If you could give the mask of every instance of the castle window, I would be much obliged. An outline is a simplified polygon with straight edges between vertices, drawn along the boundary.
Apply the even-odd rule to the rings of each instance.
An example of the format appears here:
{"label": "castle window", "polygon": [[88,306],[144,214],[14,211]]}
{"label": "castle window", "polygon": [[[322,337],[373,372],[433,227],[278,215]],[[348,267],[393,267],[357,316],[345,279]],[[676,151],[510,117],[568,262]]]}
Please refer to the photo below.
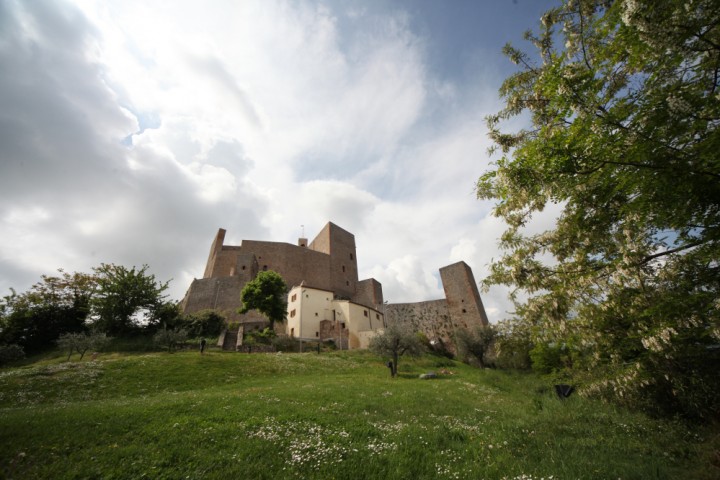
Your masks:
{"label": "castle window", "polygon": [[349,254],[350,260],[352,260],[354,259],[353,253],[351,253]]}
{"label": "castle window", "polygon": [[368,311],[366,310],[364,310],[364,316],[367,317],[368,317]]}
{"label": "castle window", "polygon": [[290,312],[290,316],[291,318],[296,316],[296,310],[294,309]]}
{"label": "castle window", "polygon": [[315,316],[318,317],[318,313],[316,311]]}
{"label": "castle window", "polygon": [[316,331],[316,337],[319,337],[319,332]]}
{"label": "castle window", "polygon": [[341,328],[344,329],[345,329],[345,323],[343,323],[345,322],[341,323]]}
{"label": "castle window", "polygon": [[463,308],[462,311],[462,313],[467,313],[466,309]]}
{"label": "castle window", "polygon": [[268,266],[266,265],[263,266],[263,271],[267,271],[268,270]]}
{"label": "castle window", "polygon": [[343,264],[342,268],[342,272],[345,272],[346,270],[346,268]]}
{"label": "castle window", "polygon": [[377,319],[381,318],[378,316],[380,315],[376,313],[376,319]]}
{"label": "castle window", "polygon": [[350,284],[350,282],[348,281],[346,281],[346,286],[349,286]]}
{"label": "castle window", "polygon": [[246,266],[244,265],[240,268],[243,270],[247,269],[246,268]]}
{"label": "castle window", "polygon": [[291,328],[291,333],[290,331],[291,335],[289,336],[294,337],[294,328]]}
{"label": "castle window", "polygon": [[296,301],[297,297],[297,294],[293,294],[291,298],[291,302],[292,302]]}

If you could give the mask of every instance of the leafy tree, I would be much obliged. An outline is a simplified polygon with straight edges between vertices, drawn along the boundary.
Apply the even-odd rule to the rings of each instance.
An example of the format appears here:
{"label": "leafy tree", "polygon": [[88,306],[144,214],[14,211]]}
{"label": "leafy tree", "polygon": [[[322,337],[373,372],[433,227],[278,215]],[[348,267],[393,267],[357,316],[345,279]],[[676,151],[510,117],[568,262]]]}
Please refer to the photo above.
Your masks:
{"label": "leafy tree", "polygon": [[84,333],[66,333],[60,336],[56,343],[60,349],[68,351],[68,360],[75,351],[80,354],[80,361],[89,349],[97,350],[103,347],[110,340],[105,333],[94,331],[96,332]]}
{"label": "leafy tree", "polygon": [[241,298],[242,306],[238,313],[244,314],[251,310],[257,310],[268,318],[270,325],[270,329],[273,330],[275,322],[284,322],[287,309],[287,293],[288,289],[286,284],[280,275],[276,272],[270,270],[259,272],[255,278],[244,286],[241,293]]}
{"label": "leafy tree", "polygon": [[474,360],[481,368],[485,368],[488,355],[493,347],[496,335],[496,331],[491,324],[486,326],[478,326],[472,329],[458,329],[455,333],[455,341],[459,357],[466,361]]}
{"label": "leafy tree", "polygon": [[418,356],[423,354],[425,349],[419,336],[406,325],[391,325],[382,332],[371,339],[369,346],[370,351],[384,357],[388,357],[392,360],[391,373],[393,377],[397,376],[399,358],[405,354],[412,356]]}
{"label": "leafy tree", "polygon": [[225,317],[221,314],[214,310],[202,310],[202,311],[186,315],[182,317],[181,324],[187,329],[189,334],[195,337],[205,336],[209,337],[218,336],[225,326]]}
{"label": "leafy tree", "polygon": [[97,283],[97,290],[92,303],[96,327],[111,335],[125,335],[137,332],[144,328],[158,324],[158,314],[162,312],[165,304],[163,292],[168,288],[168,282],[163,283],[156,280],[154,275],[147,273],[149,267],[145,265],[139,269],[135,267],[129,269],[125,267],[112,264],[102,264],[94,269]]}
{"label": "leafy tree", "polygon": [[494,344],[495,364],[498,368],[521,369],[529,369],[531,365],[530,352],[533,347],[531,340],[531,334],[527,324],[516,319],[506,319],[495,324],[496,335]]}
{"label": "leafy tree", "polygon": [[154,342],[157,344],[167,348],[169,353],[173,353],[177,348],[187,340],[188,336],[186,330],[181,328],[177,329],[169,329],[164,325],[163,328],[157,331],[153,338]]}
{"label": "leafy tree", "polygon": [[[693,416],[712,416],[720,411],[720,306],[720,132],[720,9],[716,0],[621,1],[597,0],[568,0],[544,14],[539,32],[525,34],[538,50],[534,57],[508,45],[504,51],[521,69],[503,83],[501,91],[506,107],[488,118],[489,134],[503,155],[477,182],[478,197],[498,201],[493,212],[509,224],[500,241],[506,253],[493,267],[487,283],[513,285],[517,319],[531,330],[533,341],[560,344],[570,339],[583,350],[583,361],[573,367],[588,372],[585,393],[597,393],[620,401]],[[562,209],[554,229],[533,235],[525,228],[532,217],[551,203]],[[503,131],[502,122],[526,113],[532,126],[518,131]]]}
{"label": "leafy tree", "polygon": [[42,281],[35,284],[26,292],[18,294],[14,291],[0,301],[0,343],[19,344],[26,352],[37,352],[50,347],[61,334],[67,332],[79,332],[85,330],[85,323],[89,313],[91,300],[95,287],[95,281],[92,275],[80,273],[69,273],[59,270],[60,276],[42,276]]}

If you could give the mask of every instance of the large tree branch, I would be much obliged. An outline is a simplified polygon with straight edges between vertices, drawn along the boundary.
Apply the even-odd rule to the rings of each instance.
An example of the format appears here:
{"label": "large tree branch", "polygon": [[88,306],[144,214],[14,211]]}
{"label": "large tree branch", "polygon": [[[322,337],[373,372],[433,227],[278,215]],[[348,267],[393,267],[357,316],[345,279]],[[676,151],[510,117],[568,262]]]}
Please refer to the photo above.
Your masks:
{"label": "large tree branch", "polygon": [[676,253],[696,247],[707,242],[703,241],[696,242],[690,243],[677,248],[668,250],[644,257],[642,261],[638,265],[643,265],[648,263],[660,257]]}

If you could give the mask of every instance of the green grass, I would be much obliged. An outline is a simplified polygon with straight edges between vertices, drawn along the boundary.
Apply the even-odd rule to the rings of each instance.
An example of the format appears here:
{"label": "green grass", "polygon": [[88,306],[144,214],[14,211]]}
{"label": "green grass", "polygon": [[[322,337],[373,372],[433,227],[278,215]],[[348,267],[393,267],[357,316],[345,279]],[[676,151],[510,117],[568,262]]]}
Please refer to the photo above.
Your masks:
{"label": "green grass", "polygon": [[[556,399],[545,380],[534,375],[475,369],[432,357],[401,361],[401,377],[393,381],[382,361],[366,352],[283,354],[238,354],[213,351],[201,357],[197,352],[101,355],[96,361],[65,361],[61,356],[30,365],[0,370],[0,476],[18,479],[61,478],[191,478],[444,479],[587,479],[718,478],[712,456],[718,448],[717,429],[699,430],[677,422],[655,420],[575,396],[563,401]],[[442,368],[445,363],[453,373],[434,380],[418,380],[418,374]]]}

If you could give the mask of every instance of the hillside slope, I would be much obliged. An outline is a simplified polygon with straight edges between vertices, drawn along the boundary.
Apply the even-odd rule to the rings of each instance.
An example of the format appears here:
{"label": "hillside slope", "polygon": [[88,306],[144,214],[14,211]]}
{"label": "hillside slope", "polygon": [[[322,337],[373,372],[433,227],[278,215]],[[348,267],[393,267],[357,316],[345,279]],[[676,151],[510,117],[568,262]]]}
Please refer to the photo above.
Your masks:
{"label": "hillside slope", "polygon": [[[445,478],[528,479],[623,478],[712,478],[717,472],[708,460],[707,434],[677,423],[653,420],[575,396],[563,401],[556,398],[547,381],[533,375],[479,370],[434,357],[401,363],[401,377],[392,381],[381,360],[365,352],[340,352],[328,354],[256,354],[188,353],[100,357],[97,361],[63,362],[57,359],[25,367],[0,370],[0,474],[13,479],[60,478],[211,478],[424,479]],[[433,380],[418,380],[420,372],[448,370]]]}

